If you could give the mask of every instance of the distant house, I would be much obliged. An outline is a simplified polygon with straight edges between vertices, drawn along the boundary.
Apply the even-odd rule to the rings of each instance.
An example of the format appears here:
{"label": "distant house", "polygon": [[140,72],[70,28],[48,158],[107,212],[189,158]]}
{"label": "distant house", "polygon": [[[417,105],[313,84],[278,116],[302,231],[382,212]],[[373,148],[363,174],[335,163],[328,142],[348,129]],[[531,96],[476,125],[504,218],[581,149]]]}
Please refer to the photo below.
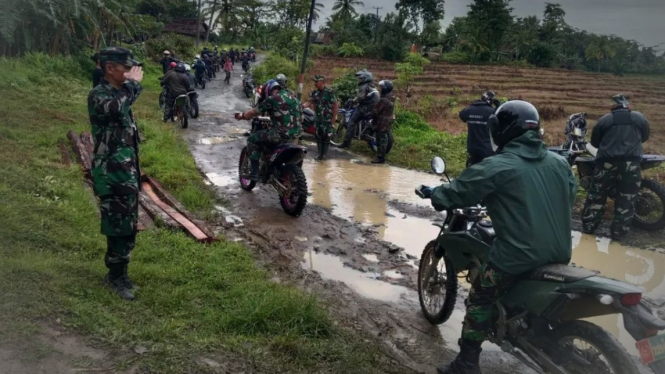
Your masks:
{"label": "distant house", "polygon": [[315,34],[314,32],[311,38],[311,42],[314,44],[323,45],[329,45],[331,42],[331,38],[329,34],[320,32],[316,32]]}
{"label": "distant house", "polygon": [[[165,25],[164,32],[170,32],[189,36],[196,37],[197,33],[197,19],[177,19]],[[200,37],[205,37],[208,29],[208,25],[204,22],[201,22],[200,33]]]}

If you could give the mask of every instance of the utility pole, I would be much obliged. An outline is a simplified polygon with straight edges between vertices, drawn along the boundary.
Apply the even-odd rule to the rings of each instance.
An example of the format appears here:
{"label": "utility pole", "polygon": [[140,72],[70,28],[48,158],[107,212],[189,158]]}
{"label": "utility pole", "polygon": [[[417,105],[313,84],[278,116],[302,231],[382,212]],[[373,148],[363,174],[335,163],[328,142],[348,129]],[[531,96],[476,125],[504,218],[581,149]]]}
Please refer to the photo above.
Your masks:
{"label": "utility pole", "polygon": [[198,6],[197,25],[196,45],[196,49],[198,50],[199,44],[200,35],[201,21],[201,0],[198,0]]}
{"label": "utility pole", "polygon": [[379,10],[384,8],[382,7],[371,7],[376,10],[376,16],[374,30],[375,36],[374,34],[374,39],[376,40],[378,32],[379,19]]}
{"label": "utility pole", "polygon": [[311,4],[309,16],[307,23],[306,37],[303,57],[302,61],[300,74],[298,78],[298,89],[297,96],[299,100],[301,100],[303,88],[304,79],[304,75],[306,68],[306,64],[308,53],[310,41],[311,29],[316,2],[318,0],[311,0]]}

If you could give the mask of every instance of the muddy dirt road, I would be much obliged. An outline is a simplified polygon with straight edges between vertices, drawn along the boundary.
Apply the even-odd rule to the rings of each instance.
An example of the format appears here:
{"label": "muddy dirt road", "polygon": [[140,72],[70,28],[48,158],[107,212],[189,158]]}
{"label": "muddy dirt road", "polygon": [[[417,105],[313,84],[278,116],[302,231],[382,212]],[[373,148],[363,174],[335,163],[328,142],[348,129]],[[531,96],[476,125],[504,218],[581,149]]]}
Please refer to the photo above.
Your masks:
{"label": "muddy dirt road", "polygon": [[[258,250],[259,256],[274,273],[275,281],[294,283],[318,296],[329,308],[338,322],[382,341],[386,352],[398,367],[397,372],[434,373],[436,365],[449,361],[455,356],[463,315],[461,297],[450,321],[438,328],[427,323],[420,313],[415,283],[418,259],[426,243],[435,238],[438,230],[430,224],[441,216],[413,194],[414,187],[420,184],[438,185],[440,179],[434,175],[385,166],[376,166],[357,156],[331,149],[328,162],[315,162],[316,148],[311,144],[303,168],[307,176],[310,195],[308,205],[300,218],[295,219],[282,212],[276,193],[271,187],[259,185],[251,194],[240,190],[238,180],[238,157],[246,142],[243,134],[249,127],[249,122],[233,120],[233,112],[249,110],[249,105],[241,90],[242,75],[238,64],[229,86],[217,78],[200,92],[201,118],[192,122],[184,134],[200,169],[232,205],[228,208],[220,208],[227,221],[225,235],[235,240],[242,240]],[[646,287],[649,295],[658,298],[665,294],[665,257],[662,253],[628,248],[594,237],[573,233],[575,246],[574,261],[579,265],[600,270],[606,275]],[[480,364],[485,371],[495,373],[531,373],[530,368],[486,342]],[[634,344],[623,330],[621,318],[614,316],[596,321],[614,334],[635,354]]]}

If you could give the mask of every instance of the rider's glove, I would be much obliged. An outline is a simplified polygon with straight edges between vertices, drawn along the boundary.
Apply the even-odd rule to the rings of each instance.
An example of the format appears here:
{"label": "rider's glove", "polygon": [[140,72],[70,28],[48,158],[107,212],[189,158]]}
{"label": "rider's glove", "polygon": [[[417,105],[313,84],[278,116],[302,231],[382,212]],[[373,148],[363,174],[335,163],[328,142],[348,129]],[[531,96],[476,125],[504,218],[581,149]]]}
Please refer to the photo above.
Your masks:
{"label": "rider's glove", "polygon": [[419,196],[423,199],[430,199],[433,193],[433,188],[429,187],[430,186],[420,185],[416,191],[418,195]]}

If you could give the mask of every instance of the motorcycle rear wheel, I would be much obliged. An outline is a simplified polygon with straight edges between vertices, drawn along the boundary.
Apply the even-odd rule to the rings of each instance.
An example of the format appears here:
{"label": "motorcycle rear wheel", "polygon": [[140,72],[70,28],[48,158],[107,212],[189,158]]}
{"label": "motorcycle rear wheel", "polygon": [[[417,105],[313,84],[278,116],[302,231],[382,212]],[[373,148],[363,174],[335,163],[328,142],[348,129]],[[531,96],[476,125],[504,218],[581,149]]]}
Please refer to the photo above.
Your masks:
{"label": "motorcycle rear wheel", "polygon": [[553,331],[553,339],[552,346],[559,349],[555,362],[572,374],[594,373],[603,374],[638,374],[639,370],[626,350],[612,335],[597,325],[584,321],[576,320],[556,327]]}
{"label": "motorcycle rear wheel", "polygon": [[190,111],[189,113],[191,118],[198,118],[199,114],[199,108],[198,101],[196,100],[192,100],[190,104]]}
{"label": "motorcycle rear wheel", "polygon": [[288,214],[294,217],[299,217],[306,206],[307,200],[307,183],[305,174],[299,166],[291,164],[282,166],[281,175],[279,182],[291,191],[287,196],[280,196],[280,203],[284,211]]}
{"label": "motorcycle rear wheel", "polygon": [[188,127],[188,116],[187,109],[183,107],[179,109],[179,115],[178,115],[181,126],[184,129]]}
{"label": "motorcycle rear wheel", "polygon": [[647,231],[656,231],[665,228],[665,188],[657,182],[649,179],[642,180],[640,189],[635,204],[635,214],[633,220],[633,227]]}
{"label": "motorcycle rear wheel", "polygon": [[246,191],[252,191],[256,185],[256,182],[242,176],[247,175],[251,173],[251,167],[248,155],[247,147],[244,147],[241,152],[239,163],[239,181],[242,189]]}
{"label": "motorcycle rear wheel", "polygon": [[346,134],[346,128],[342,122],[340,120],[337,127],[333,133],[330,138],[330,143],[335,146],[340,146],[344,141]]}
{"label": "motorcycle rear wheel", "polygon": [[[452,261],[445,256],[438,261],[437,266],[434,270],[430,279],[425,279],[429,265],[433,267],[435,258],[436,241],[431,241],[426,246],[421,256],[418,272],[418,292],[420,305],[425,318],[431,323],[437,325],[444,323],[449,319],[454,309],[457,296],[458,280]],[[438,302],[434,303],[435,297]]]}

